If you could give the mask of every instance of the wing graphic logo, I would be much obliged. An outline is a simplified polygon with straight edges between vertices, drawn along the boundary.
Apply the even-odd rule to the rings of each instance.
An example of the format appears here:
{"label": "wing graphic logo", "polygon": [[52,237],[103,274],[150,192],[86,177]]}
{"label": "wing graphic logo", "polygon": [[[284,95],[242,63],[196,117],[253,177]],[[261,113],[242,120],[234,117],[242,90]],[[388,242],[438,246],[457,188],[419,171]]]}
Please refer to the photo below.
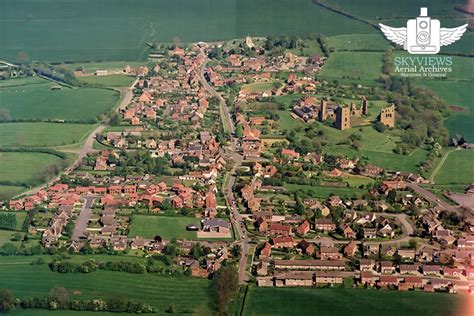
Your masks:
{"label": "wing graphic logo", "polygon": [[420,10],[420,16],[415,19],[407,20],[407,27],[395,28],[379,23],[380,28],[387,39],[401,46],[411,54],[436,54],[440,51],[440,47],[449,45],[460,39],[467,29],[468,24],[453,28],[441,28],[439,20],[433,19],[427,16],[428,10],[424,6]]}

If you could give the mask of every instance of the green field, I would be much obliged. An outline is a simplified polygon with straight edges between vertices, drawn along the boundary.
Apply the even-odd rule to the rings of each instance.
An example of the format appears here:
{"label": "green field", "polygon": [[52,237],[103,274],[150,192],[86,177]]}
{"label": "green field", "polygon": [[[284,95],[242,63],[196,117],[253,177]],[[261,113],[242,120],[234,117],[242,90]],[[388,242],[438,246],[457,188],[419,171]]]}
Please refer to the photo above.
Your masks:
{"label": "green field", "polygon": [[88,74],[92,74],[98,70],[123,70],[127,65],[131,67],[138,67],[147,64],[143,62],[129,61],[117,61],[109,62],[105,61],[103,62],[88,62],[74,63],[62,64],[58,66],[64,68],[65,68],[71,71],[75,71],[80,67],[82,68],[84,73]]}
{"label": "green field", "polygon": [[[20,246],[21,245],[21,241],[11,241],[12,236],[18,232],[13,231],[1,230],[0,231],[0,246],[6,243],[10,243],[10,242],[16,245],[16,246]],[[1,267],[1,262],[0,265]]]}
{"label": "green field", "polygon": [[87,0],[76,2],[63,0],[51,2],[47,1],[38,2],[11,0],[4,0],[0,22],[2,36],[0,40],[0,56],[13,61],[17,60],[19,52],[26,52],[30,60],[52,60],[61,61],[86,60],[144,60],[146,56],[146,41],[172,42],[176,37],[185,42],[207,41],[240,38],[247,36],[261,36],[286,34],[305,36],[311,33],[323,33],[328,35],[356,33],[360,34],[377,32],[370,26],[330,11],[314,4],[309,0],[223,0],[144,0],[138,5],[132,0],[117,0],[105,1]]}
{"label": "green field", "polygon": [[469,184],[474,181],[474,150],[461,150],[451,152],[448,157],[439,171],[436,175],[434,179],[437,184],[455,184],[460,183]]}
{"label": "green field", "polygon": [[8,181],[21,183],[35,180],[38,175],[48,166],[61,160],[61,158],[51,154],[32,152],[0,152],[0,179],[3,181]]}
{"label": "green field", "polygon": [[4,200],[11,197],[16,195],[25,190],[25,188],[21,186],[16,186],[0,185],[0,200]]}
{"label": "green field", "polygon": [[392,316],[412,316],[431,315],[435,316],[454,315],[459,301],[459,296],[449,294],[414,292],[381,291],[361,289],[313,289],[291,288],[263,288],[251,287],[247,295],[243,312],[245,316],[256,315],[313,315],[318,316],[335,315]]}
{"label": "green field", "polygon": [[324,79],[336,79],[341,78],[345,79],[370,80],[378,79],[382,70],[382,59],[383,53],[375,52],[336,52],[331,54],[318,76]]}
{"label": "green field", "polygon": [[[67,287],[70,298],[86,299],[101,298],[107,298],[117,294],[121,294],[128,299],[147,303],[155,307],[158,315],[164,315],[166,309],[173,303],[178,313],[184,313],[187,309],[197,314],[208,315],[210,298],[209,293],[209,280],[186,277],[159,276],[150,274],[132,274],[108,271],[98,271],[88,274],[64,274],[51,272],[46,265],[36,266],[28,265],[35,257],[15,257],[13,261],[0,258],[0,276],[2,288],[9,288],[15,296],[22,297],[32,296],[39,297],[45,297],[51,288],[57,285]],[[16,310],[17,315],[23,315],[20,310]],[[66,315],[63,313],[57,313],[54,315]],[[74,291],[81,294],[73,295]],[[39,315],[49,315],[44,312]],[[35,312],[29,315],[36,315]]]}
{"label": "green field", "polygon": [[374,0],[360,0],[356,1],[338,0],[322,0],[320,1],[330,6],[350,13],[356,16],[369,20],[377,20],[381,18],[386,18],[415,17],[419,15],[419,7],[428,7],[430,16],[434,17],[438,15],[445,16],[460,16],[461,14],[454,11],[455,4],[463,3],[463,1],[441,1],[419,0],[400,0],[395,2],[390,0],[377,0],[376,5],[374,5]]}
{"label": "green field", "polygon": [[259,92],[268,91],[272,89],[273,87],[273,83],[271,82],[262,82],[260,83],[256,83],[248,84],[243,86],[242,89],[246,89],[251,92]]}
{"label": "green field", "polygon": [[458,106],[463,108],[462,112],[451,111],[451,116],[446,119],[445,126],[449,131],[451,136],[462,135],[470,142],[474,142],[474,128],[472,123],[474,120],[474,104],[472,101],[472,92],[473,82],[463,81],[453,81],[445,80],[441,81],[437,80],[426,80],[422,82],[422,84],[433,90],[446,101],[448,105]]}
{"label": "green field", "polygon": [[80,141],[93,129],[94,125],[88,124],[45,123],[41,122],[28,123],[24,123],[0,123],[0,147],[40,147],[55,146],[76,143]]}
{"label": "green field", "polygon": [[71,89],[63,86],[61,90],[51,90],[50,88],[56,85],[43,79],[44,83],[0,88],[0,97],[1,103],[0,107],[8,110],[12,119],[26,119],[45,120],[49,119],[77,121],[91,120],[95,118],[100,114],[104,113],[114,106],[118,99],[118,93],[113,91],[101,89],[85,88]]}
{"label": "green field", "polygon": [[111,74],[113,75],[101,76],[88,76],[80,77],[80,80],[88,83],[96,85],[100,85],[114,87],[127,87],[131,85],[135,80],[135,77],[121,74]]}
{"label": "green field", "polygon": [[322,199],[325,199],[329,197],[331,193],[338,196],[342,197],[351,198],[354,194],[361,195],[367,192],[366,190],[355,188],[343,188],[335,187],[313,186],[309,185],[289,184],[285,184],[284,186],[287,190],[291,192],[298,191],[311,191],[314,193],[314,197]]}
{"label": "green field", "polygon": [[157,235],[167,239],[175,238],[180,239],[196,240],[197,236],[196,232],[186,230],[186,226],[189,224],[195,224],[200,225],[199,219],[192,217],[178,217],[158,216],[138,215],[134,215],[132,221],[129,234],[129,237],[142,236],[140,237],[153,239]]}
{"label": "green field", "polygon": [[357,50],[382,51],[384,51],[389,48],[390,48],[390,44],[384,38],[381,34],[352,34],[348,35],[337,35],[326,38],[330,47],[337,51],[344,50],[350,50],[348,51]]}

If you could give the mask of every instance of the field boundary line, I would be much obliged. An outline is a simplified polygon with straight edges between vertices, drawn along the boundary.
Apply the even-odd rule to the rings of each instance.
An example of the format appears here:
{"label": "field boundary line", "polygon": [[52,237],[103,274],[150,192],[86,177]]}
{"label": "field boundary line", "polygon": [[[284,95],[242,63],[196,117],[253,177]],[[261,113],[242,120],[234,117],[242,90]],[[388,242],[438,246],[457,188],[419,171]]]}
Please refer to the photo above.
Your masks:
{"label": "field boundary line", "polygon": [[458,148],[449,151],[445,153],[441,160],[433,171],[429,178],[430,182],[434,184],[435,183],[434,179],[437,174],[444,164],[448,157],[452,152],[460,150],[460,147],[456,147]]}

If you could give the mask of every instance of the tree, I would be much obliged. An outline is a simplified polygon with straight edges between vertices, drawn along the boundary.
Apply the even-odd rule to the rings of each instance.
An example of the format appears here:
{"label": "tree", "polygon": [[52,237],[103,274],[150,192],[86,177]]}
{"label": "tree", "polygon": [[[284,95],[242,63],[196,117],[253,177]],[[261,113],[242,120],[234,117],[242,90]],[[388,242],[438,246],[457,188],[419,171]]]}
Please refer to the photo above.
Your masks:
{"label": "tree", "polygon": [[120,312],[125,311],[125,310],[127,306],[127,302],[123,296],[119,294],[116,294],[114,295],[108,299],[107,304],[109,311],[116,312]]}
{"label": "tree", "polygon": [[235,135],[237,138],[241,138],[243,135],[243,128],[241,124],[237,125],[237,126],[235,130]]}
{"label": "tree", "polygon": [[0,289],[0,313],[7,312],[8,312],[14,309],[16,305],[16,300],[15,298],[9,289]]}
{"label": "tree", "polygon": [[219,314],[223,315],[226,314],[228,306],[232,297],[235,293],[238,288],[238,281],[239,277],[235,267],[231,266],[224,266],[216,273],[214,283],[214,288]]}
{"label": "tree", "polygon": [[57,285],[51,289],[49,294],[50,300],[56,302],[59,309],[67,309],[69,300],[68,296],[68,292],[66,288]]}

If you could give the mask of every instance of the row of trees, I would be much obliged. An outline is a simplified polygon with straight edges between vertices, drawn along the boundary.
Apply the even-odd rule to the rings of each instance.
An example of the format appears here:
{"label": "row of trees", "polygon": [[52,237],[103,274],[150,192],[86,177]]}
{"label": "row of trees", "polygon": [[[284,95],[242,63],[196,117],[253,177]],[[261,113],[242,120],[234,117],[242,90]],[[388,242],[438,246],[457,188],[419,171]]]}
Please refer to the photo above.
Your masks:
{"label": "row of trees", "polygon": [[17,223],[16,215],[12,213],[0,213],[0,229],[12,230],[16,229]]}

